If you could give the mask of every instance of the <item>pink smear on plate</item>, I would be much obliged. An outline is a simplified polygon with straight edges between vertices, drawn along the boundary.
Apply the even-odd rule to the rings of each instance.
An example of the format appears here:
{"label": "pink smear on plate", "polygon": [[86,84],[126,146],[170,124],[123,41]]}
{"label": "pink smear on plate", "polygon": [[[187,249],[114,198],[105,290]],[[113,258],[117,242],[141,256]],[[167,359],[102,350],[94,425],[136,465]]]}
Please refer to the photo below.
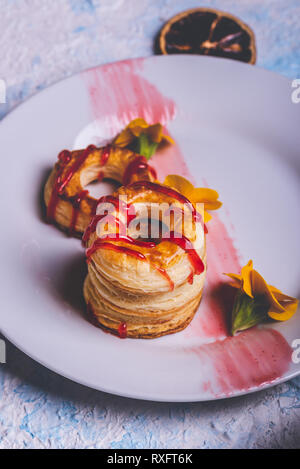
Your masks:
{"label": "pink smear on plate", "polygon": [[[190,179],[190,174],[186,163],[183,156],[177,143],[175,141],[175,145],[168,145],[163,148],[155,153],[151,159],[151,164],[155,169],[157,173],[159,180],[163,182],[167,175],[172,174],[179,174],[182,176]],[[164,130],[165,135],[169,133],[166,127]]]}
{"label": "pink smear on plate", "polygon": [[204,370],[202,386],[203,391],[211,393],[217,396],[227,396],[238,390],[244,391],[270,383],[281,377],[287,370],[292,351],[286,341],[280,333],[271,329],[262,329],[256,328],[244,332],[234,337],[229,337],[224,340],[214,342],[196,347],[189,348],[187,353],[194,353],[199,361],[199,370]]}
{"label": "pink smear on plate", "polygon": [[[228,318],[231,311],[234,299],[235,290],[226,283],[228,279],[223,273],[228,272],[239,273],[241,269],[241,265],[238,253],[224,223],[221,221],[216,212],[214,212],[213,218],[208,224],[208,234],[206,238],[207,246],[207,269],[206,282],[200,308],[198,313],[188,327],[182,334],[189,338],[196,337],[210,339],[219,339],[228,336]],[[195,184],[194,178],[190,173],[177,143],[175,146],[169,146],[154,155],[151,161],[157,172],[158,176],[161,181],[169,174],[178,174],[187,178]]]}
{"label": "pink smear on plate", "polygon": [[[271,329],[255,328],[244,332],[234,337],[228,337],[228,319],[232,308],[235,290],[226,283],[225,272],[239,273],[241,269],[239,256],[227,228],[215,212],[213,218],[208,224],[207,247],[207,274],[204,292],[200,307],[191,324],[181,333],[184,340],[184,348],[186,352],[195,354],[200,363],[198,371],[202,390],[215,395],[225,395],[259,386],[277,379],[288,370],[291,359],[291,349],[281,334]],[[143,76],[143,58],[103,66],[88,71],[83,74],[89,93],[92,113],[95,119],[108,123],[110,132],[113,137],[134,118],[143,117],[149,124],[160,122],[165,125],[176,116],[176,104],[169,98],[162,95],[159,90]],[[179,147],[175,145],[164,148],[152,158],[151,163],[157,171],[159,180],[163,181],[167,174],[179,174],[193,181]],[[195,346],[195,339],[199,339],[199,345]],[[229,221],[226,226],[232,226]]]}
{"label": "pink smear on plate", "polygon": [[193,337],[195,336],[212,339],[222,339],[228,335],[228,323],[234,300],[236,290],[229,286],[227,282],[228,278],[223,273],[228,272],[239,273],[241,269],[241,265],[239,260],[239,256],[231,238],[223,222],[219,219],[218,215],[213,214],[213,218],[208,224],[208,235],[206,236],[207,248],[207,270],[205,286],[200,306],[199,311],[190,325],[186,330],[187,337]]}
{"label": "pink smear on plate", "polygon": [[144,119],[151,124],[161,122],[163,125],[174,118],[176,110],[174,102],[170,99],[163,96],[154,85],[148,82],[140,73],[143,68],[143,59],[124,61],[106,65],[86,71],[82,76],[88,88],[93,116],[100,121],[106,120],[106,124],[111,135],[115,135],[132,120],[139,117]]}

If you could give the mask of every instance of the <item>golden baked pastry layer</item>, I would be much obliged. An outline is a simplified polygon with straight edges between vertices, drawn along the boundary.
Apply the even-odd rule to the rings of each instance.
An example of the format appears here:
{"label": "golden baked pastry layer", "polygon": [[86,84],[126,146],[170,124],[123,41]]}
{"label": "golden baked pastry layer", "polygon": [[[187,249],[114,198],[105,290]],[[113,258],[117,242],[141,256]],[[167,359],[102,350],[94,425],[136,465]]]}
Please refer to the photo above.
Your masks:
{"label": "golden baked pastry layer", "polygon": [[152,181],[156,178],[155,172],[147,162],[145,158],[127,149],[112,145],[100,148],[91,145],[85,149],[72,151],[63,150],[58,156],[58,160],[50,174],[44,189],[44,198],[47,209],[48,220],[75,235],[81,236],[85,230],[95,212],[97,202],[84,188],[91,182],[108,178],[122,184],[136,181],[140,179]]}
{"label": "golden baked pastry layer", "polygon": [[[195,249],[184,249],[171,238],[159,238],[156,243],[141,245],[130,242],[130,224],[126,232],[129,241],[121,236],[115,239],[111,237],[108,224],[106,224],[106,236],[103,235],[103,225],[99,224],[88,233],[87,241],[88,273],[84,286],[84,296],[90,312],[99,326],[117,335],[126,328],[126,337],[137,338],[153,338],[179,331],[185,328],[193,318],[200,302],[205,279],[206,259],[205,238],[203,233]],[[138,204],[147,206],[152,203],[172,203],[180,210],[184,204],[172,196],[161,192],[163,185],[156,184],[148,186],[142,182],[138,185],[133,184],[119,189],[112,197],[126,197],[127,204]],[[196,243],[195,223],[201,223],[192,219],[184,227],[183,236]],[[122,214],[116,209],[113,215],[123,221]],[[199,258],[199,265],[195,262],[195,258]],[[171,230],[175,229],[172,220]]]}
{"label": "golden baked pastry layer", "polygon": [[116,288],[112,288],[112,285],[103,278],[99,277],[96,280],[90,272],[84,283],[84,295],[89,311],[97,325],[117,335],[120,335],[120,326],[125,323],[126,325],[126,336],[132,338],[157,338],[161,336],[181,331],[191,322],[198,308],[201,299],[205,275],[204,273],[195,280],[192,285],[187,282],[171,292],[162,293],[155,295],[136,295],[128,294]]}

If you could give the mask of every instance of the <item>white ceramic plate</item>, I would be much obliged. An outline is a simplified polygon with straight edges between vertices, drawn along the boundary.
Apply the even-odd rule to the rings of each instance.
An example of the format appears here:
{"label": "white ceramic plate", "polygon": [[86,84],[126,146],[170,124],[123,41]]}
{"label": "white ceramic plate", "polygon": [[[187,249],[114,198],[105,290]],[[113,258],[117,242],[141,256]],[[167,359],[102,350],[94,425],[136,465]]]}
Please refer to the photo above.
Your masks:
{"label": "white ceramic plate", "polygon": [[[162,401],[192,401],[212,399],[250,392],[296,376],[300,369],[291,359],[291,345],[300,335],[300,312],[290,322],[273,324],[251,330],[234,338],[228,338],[224,316],[223,271],[238,271],[239,265],[253,258],[256,267],[269,282],[291,295],[299,297],[300,273],[299,238],[300,106],[291,102],[291,84],[287,79],[255,67],[227,60],[188,56],[170,56],[128,61],[97,68],[65,80],[38,94],[11,113],[0,125],[1,157],[1,221],[2,249],[0,273],[1,293],[0,319],[2,333],[23,351],[47,367],[73,380],[97,389],[125,396]],[[81,291],[85,270],[84,252],[78,240],[68,238],[56,228],[45,224],[41,216],[41,187],[60,149],[80,147],[112,138],[129,120],[140,115],[153,122],[161,118],[179,145],[153,161],[161,177],[167,173],[192,174],[197,185],[206,184],[218,190],[224,206],[209,224],[208,245],[208,279],[203,300],[192,324],[181,333],[154,340],[122,340],[103,332],[89,323],[84,315]],[[99,188],[99,194],[109,190],[105,184]]]}

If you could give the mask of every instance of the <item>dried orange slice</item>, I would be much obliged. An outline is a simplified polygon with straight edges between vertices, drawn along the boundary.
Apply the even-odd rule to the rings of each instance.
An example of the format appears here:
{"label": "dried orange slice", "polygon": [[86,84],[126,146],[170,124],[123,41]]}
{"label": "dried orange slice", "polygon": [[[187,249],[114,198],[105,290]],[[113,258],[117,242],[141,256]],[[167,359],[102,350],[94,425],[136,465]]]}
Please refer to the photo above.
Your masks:
{"label": "dried orange slice", "polygon": [[169,20],[162,28],[157,38],[156,46],[161,54],[179,54],[177,53],[208,55],[233,59],[242,61],[250,64],[254,64],[256,60],[256,50],[254,33],[249,26],[242,22],[239,18],[227,13],[213,9],[205,8],[197,8],[182,12]]}

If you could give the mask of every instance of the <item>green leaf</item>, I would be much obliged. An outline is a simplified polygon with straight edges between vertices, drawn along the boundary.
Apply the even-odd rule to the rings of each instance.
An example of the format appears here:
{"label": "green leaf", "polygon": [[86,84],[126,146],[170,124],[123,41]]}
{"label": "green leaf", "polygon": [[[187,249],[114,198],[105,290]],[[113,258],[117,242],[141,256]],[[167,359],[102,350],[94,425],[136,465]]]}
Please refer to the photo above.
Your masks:
{"label": "green leaf", "polygon": [[239,331],[245,330],[265,321],[268,317],[267,313],[269,306],[265,298],[260,296],[261,297],[251,298],[241,290],[239,290],[236,296],[233,308],[232,315],[232,323],[231,332],[233,336]]}
{"label": "green leaf", "polygon": [[149,160],[156,150],[158,145],[158,143],[154,142],[151,141],[147,135],[142,133],[136,140],[133,147],[133,151],[134,151],[139,154],[146,157]]}

